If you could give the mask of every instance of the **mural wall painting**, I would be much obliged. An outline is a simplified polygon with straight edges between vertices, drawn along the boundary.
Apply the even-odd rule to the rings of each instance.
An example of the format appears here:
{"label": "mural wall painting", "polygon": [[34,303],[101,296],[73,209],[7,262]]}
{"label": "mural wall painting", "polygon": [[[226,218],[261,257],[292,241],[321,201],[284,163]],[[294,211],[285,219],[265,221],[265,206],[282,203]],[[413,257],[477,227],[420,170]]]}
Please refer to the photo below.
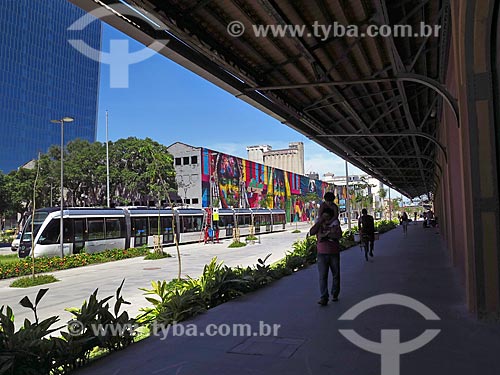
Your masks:
{"label": "mural wall painting", "polygon": [[303,221],[310,219],[315,209],[315,204],[304,199],[308,194],[313,193],[318,195],[318,201],[327,190],[328,184],[324,182],[282,170],[207,149],[202,149],[202,203],[205,208],[213,205],[222,208],[265,208],[286,209],[289,219]]}

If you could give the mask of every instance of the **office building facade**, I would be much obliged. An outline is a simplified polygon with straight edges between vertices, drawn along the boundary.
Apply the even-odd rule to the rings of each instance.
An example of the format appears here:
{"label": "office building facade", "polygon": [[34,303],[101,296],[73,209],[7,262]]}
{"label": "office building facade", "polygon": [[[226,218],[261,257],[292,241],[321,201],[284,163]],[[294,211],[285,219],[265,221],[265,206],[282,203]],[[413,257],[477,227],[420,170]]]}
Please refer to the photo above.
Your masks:
{"label": "office building facade", "polygon": [[90,59],[76,50],[67,41],[71,39],[82,40],[90,47],[100,51],[101,43],[101,23],[96,20],[79,31],[67,30],[73,23],[86,13],[66,0],[33,1],[29,0],[2,0],[0,16],[0,135],[0,169],[4,174],[16,169],[30,160],[36,158],[39,152],[45,153],[51,145],[60,145],[61,126],[49,121],[69,116],[76,120],[65,125],[65,143],[78,138],[93,142],[96,138],[97,115],[99,80],[99,62]]}

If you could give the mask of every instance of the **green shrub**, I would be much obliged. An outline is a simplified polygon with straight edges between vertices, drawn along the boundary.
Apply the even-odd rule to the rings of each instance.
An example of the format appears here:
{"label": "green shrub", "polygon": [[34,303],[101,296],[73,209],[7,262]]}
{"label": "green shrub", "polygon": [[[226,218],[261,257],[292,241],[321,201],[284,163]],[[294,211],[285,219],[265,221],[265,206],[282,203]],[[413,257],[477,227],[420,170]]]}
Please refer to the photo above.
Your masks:
{"label": "green shrub", "polygon": [[28,277],[23,277],[14,281],[10,284],[10,288],[11,287],[25,288],[44,284],[60,281],[52,275],[36,275],[35,277],[27,276]]}
{"label": "green shrub", "polygon": [[317,244],[317,240],[316,236],[308,236],[303,240],[299,240],[295,242],[292,246],[293,251],[288,255],[295,255],[299,256],[303,258],[307,264],[312,264],[316,262],[317,253],[317,249],[316,244]]}
{"label": "green shrub", "polygon": [[[122,327],[134,327],[135,320],[129,318],[126,312],[119,313],[122,304],[128,304],[121,296],[122,282],[116,293],[116,299],[112,313],[108,302],[111,296],[97,300],[97,288],[86,303],[79,309],[75,308],[68,309],[76,318],[68,324],[68,332],[62,330],[61,337],[46,337],[62,327],[52,328],[59,319],[56,315],[39,322],[37,311],[38,303],[49,289],[40,289],[33,303],[27,296],[19,302],[24,307],[31,309],[34,313],[35,318],[34,323],[25,318],[24,325],[16,332],[12,308],[2,306],[0,310],[0,369],[2,374],[20,375],[51,374],[66,374],[82,366],[88,362],[91,354],[96,352],[96,347],[100,348],[97,352],[107,352],[124,348],[133,341],[134,331],[127,329],[121,330]],[[96,326],[116,328],[103,331],[93,332]]]}
{"label": "green shrub", "polygon": [[156,319],[158,323],[166,325],[182,321],[199,314],[205,311],[203,300],[200,296],[200,291],[199,287],[194,287],[190,289],[178,290],[174,290],[172,294],[170,294],[168,299],[162,304],[162,307]]}
{"label": "green shrub", "polygon": [[230,248],[237,248],[246,246],[246,243],[238,241],[234,241],[227,247]]}
{"label": "green shrub", "polygon": [[[86,342],[85,348],[89,350],[96,346],[98,346],[109,351],[115,351],[125,348],[133,342],[134,332],[131,328],[135,325],[136,319],[130,318],[126,310],[119,314],[122,304],[131,304],[124,300],[121,295],[121,291],[125,280],[122,281],[115,295],[115,303],[112,313],[108,302],[113,296],[109,296],[101,300],[97,298],[98,288],[93,292],[88,301],[84,301],[82,307],[78,308],[67,308],[66,310],[74,315],[74,322],[78,322],[78,332],[62,333],[64,339],[69,342],[73,340]],[[101,327],[106,329],[100,330],[96,335],[95,327]],[[116,327],[117,330],[107,329],[111,327]]]}
{"label": "green shrub", "polygon": [[161,253],[157,252],[150,252],[143,258],[146,260],[151,260],[162,259],[167,258],[172,256],[169,253],[165,252],[162,251]]}
{"label": "green shrub", "polygon": [[296,233],[301,233],[301,231],[297,229],[295,231],[294,229],[291,233],[295,234]]}
{"label": "green shrub", "polygon": [[285,262],[286,261],[282,260],[281,261],[276,263],[271,266],[270,273],[273,278],[277,280],[285,276],[291,275],[293,272],[293,270],[286,266]]}
{"label": "green shrub", "polygon": [[53,364],[58,358],[58,344],[63,340],[56,338],[49,339],[44,337],[57,330],[51,327],[60,319],[55,316],[39,321],[37,314],[37,308],[38,304],[48,289],[40,289],[33,304],[28,297],[24,297],[20,302],[21,306],[31,309],[34,313],[36,321],[32,322],[28,319],[24,319],[24,324],[20,329],[16,331],[14,321],[14,317],[12,309],[8,306],[4,309],[5,305],[0,308],[0,370],[2,374],[22,375],[35,374],[48,374],[53,366]]}
{"label": "green shrub", "polygon": [[207,309],[211,308],[239,296],[243,294],[245,290],[247,281],[240,279],[236,273],[230,267],[226,266],[221,262],[217,264],[217,259],[215,256],[209,264],[205,265],[201,276],[197,279],[190,279],[194,286],[200,287],[200,295],[204,302]]}
{"label": "green shrub", "polygon": [[4,255],[0,256],[0,266],[10,264],[19,261],[18,255],[14,253],[6,255]]}
{"label": "green shrub", "polygon": [[[148,248],[144,246],[139,248],[117,249],[107,250],[103,252],[90,254],[83,252],[84,253],[70,255],[63,258],[56,257],[52,258],[35,258],[35,273],[41,273],[84,266],[90,264],[94,264],[107,262],[141,256],[149,254]],[[10,263],[0,263],[0,279],[22,276],[31,274],[32,260],[29,256]]]}
{"label": "green shrub", "polygon": [[375,230],[379,232],[379,233],[383,233],[395,228],[397,227],[398,221],[396,220],[380,220],[375,223]]}

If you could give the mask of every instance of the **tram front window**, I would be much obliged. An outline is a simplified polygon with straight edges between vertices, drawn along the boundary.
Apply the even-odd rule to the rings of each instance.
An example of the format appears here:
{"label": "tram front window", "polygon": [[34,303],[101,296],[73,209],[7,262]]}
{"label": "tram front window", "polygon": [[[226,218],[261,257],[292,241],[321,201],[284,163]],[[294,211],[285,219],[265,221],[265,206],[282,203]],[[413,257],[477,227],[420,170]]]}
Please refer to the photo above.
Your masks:
{"label": "tram front window", "polygon": [[[35,212],[33,226],[34,233],[34,237],[37,237],[36,236],[48,214],[47,212]],[[30,216],[27,221],[23,229],[21,240],[20,242],[31,242],[32,234],[32,217]]]}

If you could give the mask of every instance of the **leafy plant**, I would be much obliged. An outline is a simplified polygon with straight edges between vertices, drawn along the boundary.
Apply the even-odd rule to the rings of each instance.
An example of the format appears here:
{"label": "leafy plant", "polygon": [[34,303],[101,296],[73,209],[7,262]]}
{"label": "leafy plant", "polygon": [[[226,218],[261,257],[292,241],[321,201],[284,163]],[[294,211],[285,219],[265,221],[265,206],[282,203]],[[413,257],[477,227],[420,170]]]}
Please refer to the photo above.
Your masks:
{"label": "leafy plant", "polygon": [[49,339],[45,337],[60,328],[51,328],[60,319],[56,315],[39,322],[37,314],[37,306],[41,299],[49,289],[40,289],[33,303],[26,295],[20,302],[22,306],[30,309],[34,312],[35,320],[33,324],[29,319],[25,319],[23,326],[16,332],[15,328],[13,310],[8,305],[4,311],[4,305],[0,309],[0,373],[14,375],[29,375],[49,373],[57,356],[54,348],[60,339],[55,338]]}
{"label": "leafy plant", "polygon": [[270,265],[265,264],[267,260],[272,254],[268,254],[264,259],[258,259],[254,269],[247,268],[247,272],[246,279],[251,285],[252,289],[256,289],[260,288],[273,281],[273,279]]}
{"label": "leafy plant", "polygon": [[317,250],[316,246],[317,242],[316,236],[310,236],[302,240],[297,241],[292,245],[293,251],[290,255],[297,255],[303,258],[306,263],[311,264],[316,262]]}
{"label": "leafy plant", "polygon": [[304,267],[307,263],[306,264],[306,259],[302,256],[298,255],[288,254],[285,258],[285,266],[290,269],[294,272],[298,271],[299,269]]}
{"label": "leafy plant", "polygon": [[[110,311],[110,306],[107,302],[113,297],[109,296],[101,300],[97,299],[98,288],[90,296],[88,303],[85,301],[81,308],[67,308],[66,310],[70,312],[74,315],[74,319],[81,328],[78,336],[81,338],[88,338],[88,343],[92,345],[89,349],[95,346],[99,346],[112,351],[118,350],[130,345],[133,341],[134,332],[133,328],[136,322],[134,318],[130,318],[126,311],[120,312],[121,306],[130,302],[125,301],[121,295],[121,291],[125,280],[122,281],[115,295],[115,302],[113,312]],[[67,334],[63,337],[69,340],[69,336],[73,337],[76,336]],[[97,333],[95,327],[99,328]]]}
{"label": "leafy plant", "polygon": [[200,293],[201,297],[205,303],[206,308],[210,308],[225,302],[242,294],[245,287],[246,280],[239,279],[238,277],[230,267],[224,266],[222,262],[217,263],[217,259],[215,256],[209,264],[205,265],[202,274],[198,280],[193,280],[196,285],[200,287]]}
{"label": "leafy plant", "polygon": [[205,311],[205,307],[202,298],[200,298],[200,291],[199,287],[192,287],[194,288],[184,290],[180,289],[176,289],[162,305],[162,308],[157,317],[157,322],[160,324],[171,324],[175,322],[179,322],[191,317],[199,314]]}
{"label": "leafy plant", "polygon": [[[137,317],[138,323],[150,323],[154,319],[156,319],[159,314],[162,310],[162,306],[166,303],[172,294],[176,287],[180,288],[183,282],[176,279],[168,284],[166,281],[151,281],[152,289],[143,288],[139,288],[147,293],[144,293],[146,300],[151,303],[154,307],[147,307],[139,309],[144,313]],[[159,299],[151,297],[152,296],[158,296]]]}

